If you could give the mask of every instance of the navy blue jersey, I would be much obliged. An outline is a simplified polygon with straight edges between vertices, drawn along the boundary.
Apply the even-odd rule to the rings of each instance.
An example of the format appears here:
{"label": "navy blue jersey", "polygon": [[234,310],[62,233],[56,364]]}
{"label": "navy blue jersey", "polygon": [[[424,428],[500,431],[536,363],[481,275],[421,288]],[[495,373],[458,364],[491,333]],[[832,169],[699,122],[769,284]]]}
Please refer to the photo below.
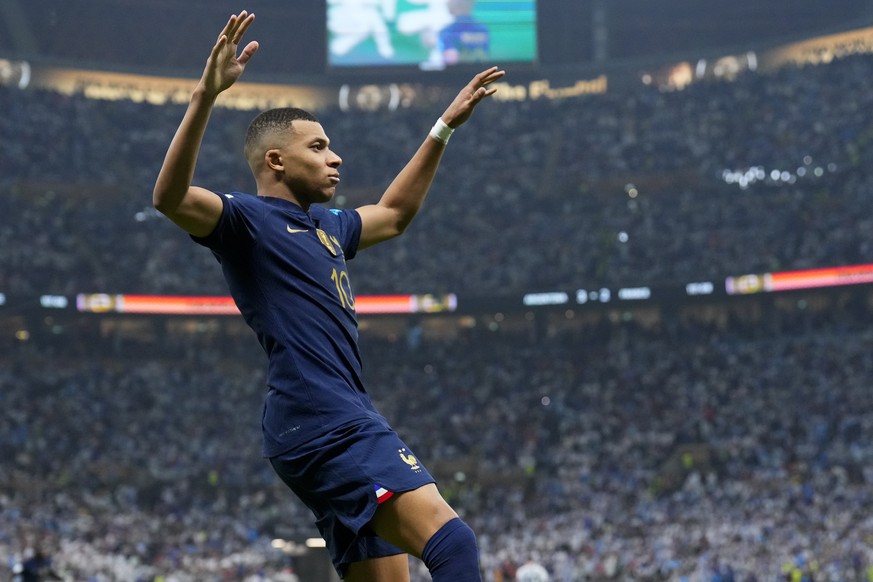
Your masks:
{"label": "navy blue jersey", "polygon": [[314,204],[307,213],[298,205],[283,199],[234,193],[221,195],[224,205],[223,213],[213,233],[204,238],[191,237],[197,242],[211,249],[220,263],[231,294],[246,321],[255,332],[268,357],[267,390],[262,419],[264,456],[271,457],[313,443],[337,427],[376,417],[385,421],[376,411],[364,388],[359,350],[355,299],[345,262],[355,256],[361,235],[361,218],[355,210],[329,210]]}
{"label": "navy blue jersey", "polygon": [[486,61],[489,57],[490,43],[490,34],[486,25],[475,20],[469,16],[458,16],[455,21],[442,29],[438,36],[438,48],[441,53],[451,50],[456,51],[457,63],[466,63]]}

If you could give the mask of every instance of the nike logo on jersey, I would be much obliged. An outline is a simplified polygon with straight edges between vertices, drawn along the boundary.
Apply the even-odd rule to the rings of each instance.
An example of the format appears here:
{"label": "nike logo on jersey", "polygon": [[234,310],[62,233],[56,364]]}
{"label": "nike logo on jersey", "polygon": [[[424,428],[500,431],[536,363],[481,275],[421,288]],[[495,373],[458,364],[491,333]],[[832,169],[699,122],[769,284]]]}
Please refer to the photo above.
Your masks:
{"label": "nike logo on jersey", "polygon": [[308,229],[292,229],[290,226],[286,225],[287,231],[292,234],[306,232],[308,232]]}

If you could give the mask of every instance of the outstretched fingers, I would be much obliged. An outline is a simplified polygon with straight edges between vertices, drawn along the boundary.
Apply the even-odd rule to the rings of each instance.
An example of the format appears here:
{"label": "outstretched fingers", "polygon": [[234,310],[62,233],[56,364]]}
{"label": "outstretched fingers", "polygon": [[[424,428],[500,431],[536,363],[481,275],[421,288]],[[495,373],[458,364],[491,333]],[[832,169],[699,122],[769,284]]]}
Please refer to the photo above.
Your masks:
{"label": "outstretched fingers", "polygon": [[222,40],[226,41],[229,37],[237,23],[239,17],[235,14],[232,14],[217,38],[220,43]]}
{"label": "outstretched fingers", "polygon": [[219,36],[218,43],[222,42],[222,39],[231,44],[237,45],[241,41],[242,37],[255,18],[254,13],[250,14],[244,10],[237,15],[235,14],[230,16]]}
{"label": "outstretched fingers", "polygon": [[258,49],[259,45],[257,41],[250,41],[240,54],[238,58],[238,62],[243,65],[245,65]]}
{"label": "outstretched fingers", "polygon": [[249,14],[245,11],[242,11],[239,16],[232,36],[228,36],[234,44],[239,44],[246,31],[255,19],[254,13]]}
{"label": "outstretched fingers", "polygon": [[496,87],[487,88],[485,87],[480,87],[472,94],[472,99],[478,101],[496,93],[497,89]]}
{"label": "outstretched fingers", "polygon": [[443,121],[451,128],[456,128],[465,122],[470,116],[474,108],[484,99],[492,95],[497,91],[497,87],[488,87],[493,83],[504,77],[505,71],[494,66],[479,73],[463,88],[442,116]]}
{"label": "outstretched fingers", "polygon": [[490,87],[488,86],[500,79],[505,75],[505,71],[495,66],[488,69],[477,74],[470,83],[471,93],[471,100],[476,103],[498,91],[496,87]]}
{"label": "outstretched fingers", "polygon": [[473,80],[473,84],[477,87],[484,87],[502,78],[505,74],[505,70],[501,70],[496,65],[490,68],[477,74]]}
{"label": "outstretched fingers", "polygon": [[208,93],[216,95],[230,87],[241,75],[247,64],[259,47],[256,41],[249,42],[237,57],[237,48],[247,30],[254,20],[254,14],[243,11],[238,14],[231,15],[219,35],[215,44],[212,49],[201,82]]}

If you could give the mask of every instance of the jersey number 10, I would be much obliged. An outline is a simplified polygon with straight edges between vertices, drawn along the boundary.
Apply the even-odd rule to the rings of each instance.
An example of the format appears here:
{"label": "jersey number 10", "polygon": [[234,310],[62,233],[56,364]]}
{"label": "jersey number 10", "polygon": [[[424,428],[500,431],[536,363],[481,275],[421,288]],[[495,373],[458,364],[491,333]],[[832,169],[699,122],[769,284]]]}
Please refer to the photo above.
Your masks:
{"label": "jersey number 10", "polygon": [[331,279],[335,284],[339,299],[341,304],[344,309],[355,310],[355,306],[354,297],[351,289],[350,278],[345,270],[338,271],[335,267],[332,271]]}

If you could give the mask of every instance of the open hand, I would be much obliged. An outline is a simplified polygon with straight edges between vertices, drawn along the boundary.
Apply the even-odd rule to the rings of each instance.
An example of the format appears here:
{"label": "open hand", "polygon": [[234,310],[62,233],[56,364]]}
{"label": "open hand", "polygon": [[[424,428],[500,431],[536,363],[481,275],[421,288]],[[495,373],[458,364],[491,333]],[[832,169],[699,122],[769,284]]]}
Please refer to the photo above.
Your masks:
{"label": "open hand", "polygon": [[468,120],[476,106],[480,102],[487,97],[495,93],[497,89],[488,86],[505,76],[505,71],[495,66],[479,73],[464,87],[449,106],[441,117],[444,122],[451,128],[456,128]]}
{"label": "open hand", "polygon": [[237,81],[242,74],[248,62],[257,50],[259,45],[256,40],[249,42],[237,57],[237,51],[242,38],[256,16],[243,11],[238,15],[232,15],[219,36],[216,43],[212,49],[200,82],[205,91],[210,95],[215,96],[227,89]]}

